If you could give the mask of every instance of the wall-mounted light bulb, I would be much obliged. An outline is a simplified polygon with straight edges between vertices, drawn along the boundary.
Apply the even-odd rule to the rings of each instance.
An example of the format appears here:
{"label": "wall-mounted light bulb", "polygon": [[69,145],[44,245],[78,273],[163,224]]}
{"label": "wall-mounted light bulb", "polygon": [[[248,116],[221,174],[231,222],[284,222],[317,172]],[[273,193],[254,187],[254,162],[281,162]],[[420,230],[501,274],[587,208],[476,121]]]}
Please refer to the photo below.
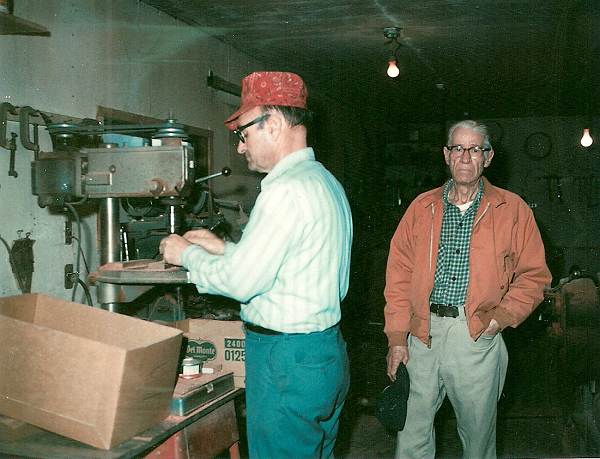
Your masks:
{"label": "wall-mounted light bulb", "polygon": [[387,75],[392,78],[396,78],[400,73],[400,71],[398,67],[397,68],[397,63],[395,59],[389,59],[388,64]]}
{"label": "wall-mounted light bulb", "polygon": [[582,137],[581,138],[580,142],[582,146],[587,148],[587,147],[591,146],[593,142],[593,138],[591,137],[589,128],[584,128]]}

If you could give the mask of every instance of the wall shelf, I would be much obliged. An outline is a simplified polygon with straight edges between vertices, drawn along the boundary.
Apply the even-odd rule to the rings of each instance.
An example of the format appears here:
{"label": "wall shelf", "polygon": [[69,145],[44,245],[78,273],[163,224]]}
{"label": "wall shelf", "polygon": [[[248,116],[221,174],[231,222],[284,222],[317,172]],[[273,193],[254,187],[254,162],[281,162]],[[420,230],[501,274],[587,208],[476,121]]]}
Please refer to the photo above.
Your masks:
{"label": "wall shelf", "polygon": [[0,12],[0,35],[18,35],[41,36],[50,36],[50,32],[44,27],[29,21],[17,17],[11,14]]}

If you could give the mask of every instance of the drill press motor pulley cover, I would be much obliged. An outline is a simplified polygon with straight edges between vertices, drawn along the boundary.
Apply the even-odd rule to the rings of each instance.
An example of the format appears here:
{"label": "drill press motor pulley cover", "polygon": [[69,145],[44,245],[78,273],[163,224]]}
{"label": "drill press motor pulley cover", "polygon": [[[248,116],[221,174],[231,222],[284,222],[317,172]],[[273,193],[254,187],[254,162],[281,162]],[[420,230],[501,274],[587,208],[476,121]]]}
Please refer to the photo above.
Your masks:
{"label": "drill press motor pulley cover", "polygon": [[[32,164],[32,190],[40,206],[61,206],[66,202],[75,202],[84,198],[129,197],[148,197],[152,198],[176,196],[182,197],[188,195],[193,184],[195,168],[193,148],[186,142],[187,137],[181,125],[171,119],[163,124],[138,126],[134,125],[117,126],[83,125],[61,123],[49,124],[47,128],[52,138],[54,151],[41,154]],[[112,143],[101,143],[103,132],[124,132],[131,134],[153,132],[153,146],[119,147]]]}

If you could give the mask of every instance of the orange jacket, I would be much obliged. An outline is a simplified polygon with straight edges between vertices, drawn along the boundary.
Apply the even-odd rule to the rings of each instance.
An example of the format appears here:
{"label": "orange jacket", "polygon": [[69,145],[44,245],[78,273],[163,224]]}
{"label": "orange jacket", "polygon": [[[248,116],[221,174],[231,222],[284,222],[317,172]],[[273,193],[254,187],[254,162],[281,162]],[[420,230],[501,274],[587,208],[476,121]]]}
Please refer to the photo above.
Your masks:
{"label": "orange jacket", "polygon": [[[474,220],[470,245],[470,267],[465,309],[469,331],[475,341],[488,326],[491,319],[495,319],[503,330],[507,326],[516,327],[527,318],[542,300],[544,287],[550,284],[551,276],[546,264],[543,243],[531,209],[519,196],[506,190],[493,186],[484,178],[484,192]],[[409,332],[428,345],[430,321],[429,300],[433,286],[443,214],[443,186],[418,196],[411,204],[402,218],[391,241],[387,266],[385,291],[386,305],[384,310],[385,324],[384,330],[388,338],[389,346],[406,345]]]}

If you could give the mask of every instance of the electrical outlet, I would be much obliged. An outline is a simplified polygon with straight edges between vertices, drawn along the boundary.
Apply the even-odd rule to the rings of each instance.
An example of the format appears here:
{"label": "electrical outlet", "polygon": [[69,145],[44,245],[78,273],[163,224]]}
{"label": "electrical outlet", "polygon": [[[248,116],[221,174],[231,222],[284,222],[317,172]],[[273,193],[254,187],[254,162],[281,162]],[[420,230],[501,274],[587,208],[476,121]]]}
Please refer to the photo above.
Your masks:
{"label": "electrical outlet", "polygon": [[64,288],[67,289],[72,289],[74,285],[73,278],[73,264],[66,264],[64,268]]}
{"label": "electrical outlet", "polygon": [[73,236],[72,229],[72,221],[68,218],[65,222],[65,228],[64,232],[65,238],[65,244],[67,245],[71,245]]}

